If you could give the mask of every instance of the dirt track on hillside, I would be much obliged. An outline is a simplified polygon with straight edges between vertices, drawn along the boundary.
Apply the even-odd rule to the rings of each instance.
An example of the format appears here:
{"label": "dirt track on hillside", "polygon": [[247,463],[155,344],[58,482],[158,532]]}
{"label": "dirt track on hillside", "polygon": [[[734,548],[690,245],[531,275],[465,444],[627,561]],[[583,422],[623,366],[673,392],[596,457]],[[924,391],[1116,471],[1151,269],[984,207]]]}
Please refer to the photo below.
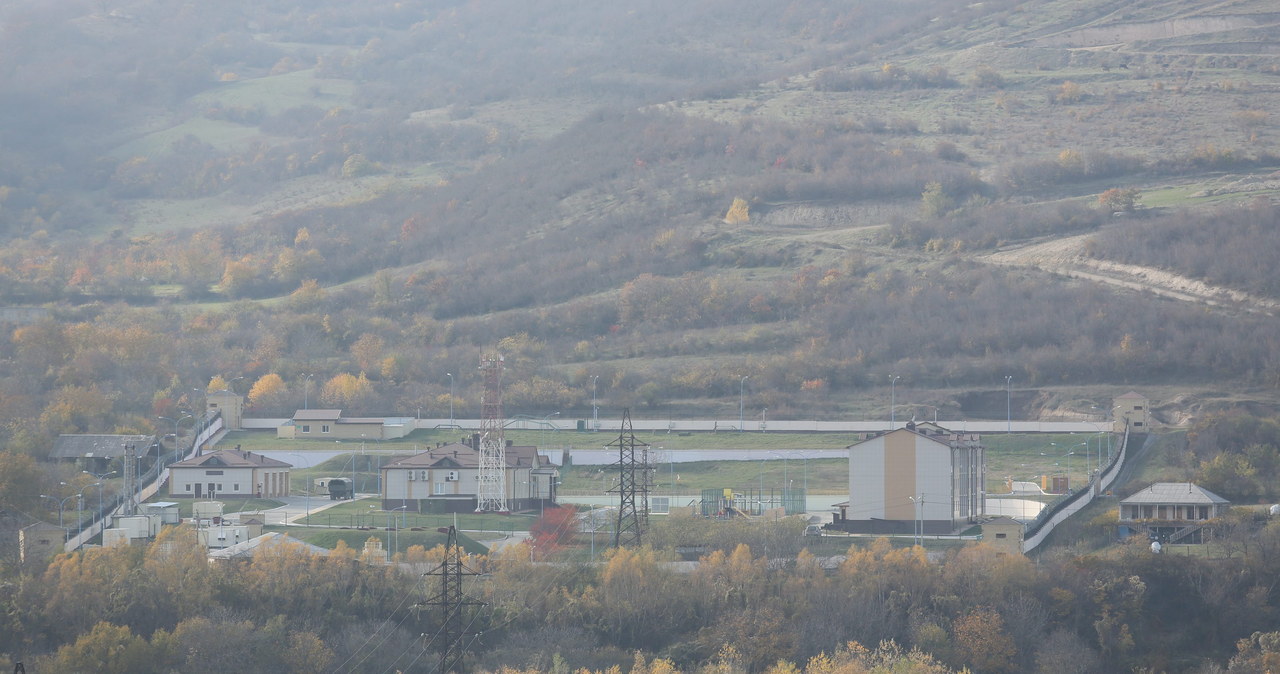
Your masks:
{"label": "dirt track on hillside", "polygon": [[1088,258],[1083,253],[1084,245],[1092,235],[1081,235],[1056,240],[1009,247],[984,257],[985,261],[998,265],[1032,267],[1051,272],[1139,291],[1144,291],[1164,297],[1214,307],[1275,315],[1280,312],[1280,302],[1217,286],[1159,269]]}

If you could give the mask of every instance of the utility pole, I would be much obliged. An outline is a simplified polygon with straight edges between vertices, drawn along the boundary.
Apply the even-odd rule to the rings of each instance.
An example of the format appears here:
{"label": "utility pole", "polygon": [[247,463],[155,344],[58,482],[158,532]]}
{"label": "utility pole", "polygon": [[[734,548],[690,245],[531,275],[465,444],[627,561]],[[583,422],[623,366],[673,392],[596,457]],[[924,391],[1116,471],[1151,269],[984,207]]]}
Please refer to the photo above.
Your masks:
{"label": "utility pole", "polygon": [[649,490],[651,479],[648,452],[650,446],[634,438],[629,409],[624,409],[619,438],[608,446],[617,446],[619,451],[619,460],[617,464],[619,475],[617,486],[610,490],[619,492],[620,499],[614,538],[615,548],[627,545],[640,545],[643,531],[647,527],[649,511]]}
{"label": "utility pole", "polygon": [[458,671],[465,652],[464,638],[467,634],[461,613],[464,606],[478,606],[484,603],[466,598],[462,591],[462,577],[480,575],[467,569],[462,564],[461,549],[457,542],[457,533],[454,525],[437,530],[447,534],[444,560],[432,571],[427,572],[424,576],[439,576],[441,581],[439,594],[413,608],[418,609],[424,606],[439,607],[441,620],[439,635],[442,639],[438,674],[445,674]]}

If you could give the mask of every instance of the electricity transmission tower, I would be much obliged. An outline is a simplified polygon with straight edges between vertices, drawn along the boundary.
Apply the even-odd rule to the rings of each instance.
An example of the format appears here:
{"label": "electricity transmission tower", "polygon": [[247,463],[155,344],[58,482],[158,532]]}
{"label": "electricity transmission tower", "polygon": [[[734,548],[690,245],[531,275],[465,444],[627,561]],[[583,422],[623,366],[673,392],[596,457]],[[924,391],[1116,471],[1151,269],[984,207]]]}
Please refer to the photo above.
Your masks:
{"label": "electricity transmission tower", "polygon": [[431,606],[440,608],[441,624],[439,632],[441,644],[438,674],[448,674],[457,671],[465,652],[464,639],[467,635],[462,612],[464,606],[477,606],[483,603],[466,598],[462,591],[462,577],[478,574],[465,569],[455,527],[451,526],[439,530],[448,534],[444,559],[435,570],[427,572],[424,576],[439,576],[441,580],[439,593],[415,607]]}
{"label": "electricity transmission tower", "polygon": [[482,415],[479,444],[477,499],[476,512],[510,513],[506,490],[506,459],[501,388],[504,359],[501,355],[482,357],[480,368],[484,374],[485,386],[482,401]]}
{"label": "electricity transmission tower", "polygon": [[617,464],[619,474],[617,486],[610,490],[619,492],[620,499],[615,530],[614,543],[617,547],[640,544],[643,531],[648,526],[649,504],[649,491],[652,479],[648,454],[650,445],[635,439],[628,408],[623,413],[620,437],[607,447],[618,446],[619,460]]}

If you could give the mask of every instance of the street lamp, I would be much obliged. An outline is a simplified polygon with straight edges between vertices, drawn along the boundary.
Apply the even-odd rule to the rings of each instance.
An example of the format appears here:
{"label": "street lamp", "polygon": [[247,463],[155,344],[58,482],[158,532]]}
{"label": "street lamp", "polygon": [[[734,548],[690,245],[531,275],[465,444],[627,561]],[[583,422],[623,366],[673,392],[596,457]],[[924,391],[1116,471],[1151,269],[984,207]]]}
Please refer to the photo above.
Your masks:
{"label": "street lamp", "polygon": [[309,409],[309,383],[314,376],[313,372],[308,374],[304,374],[304,409]]}
{"label": "street lamp", "polygon": [[743,375],[740,379],[740,393],[739,416],[739,431],[742,432],[744,425],[744,418],[743,414],[744,404],[745,382],[749,377],[749,375]]}
{"label": "street lamp", "polygon": [[761,410],[761,417],[760,430],[762,433],[766,431],[767,426],[766,424],[766,420],[767,406]]}
{"label": "street lamp", "polygon": [[592,377],[592,398],[593,420],[593,431],[598,432],[599,428],[597,397],[597,381],[600,376],[596,375]]}
{"label": "street lamp", "polygon": [[190,415],[185,413],[177,418],[171,418],[163,416],[157,416],[156,419],[171,422],[173,430],[174,459],[175,463],[178,459],[180,448],[178,430],[178,425],[181,419],[190,418],[195,418]]}
{"label": "street lamp", "polygon": [[[310,508],[310,496],[312,481],[310,477],[306,477],[306,519],[309,520]],[[290,452],[290,455],[297,457],[304,464],[307,462],[301,454],[294,452]]]}
{"label": "street lamp", "polygon": [[1007,390],[1007,433],[1011,433],[1011,395],[1012,375],[1005,375]]}
{"label": "street lamp", "polygon": [[913,496],[907,496],[913,503],[913,536],[915,545],[922,546],[923,542],[924,512],[924,493],[921,493],[918,499]]}
{"label": "street lamp", "polygon": [[546,447],[545,442],[545,434],[547,426],[550,425],[549,419],[552,417],[561,415],[559,411],[544,416],[541,423],[540,438],[539,444],[544,448]]}
{"label": "street lamp", "polygon": [[83,493],[85,490],[95,486],[99,487],[100,493],[100,508],[101,506],[101,491],[102,483],[98,482],[84,486],[79,492],[78,497],[77,519],[79,526],[79,533],[78,538],[83,536],[83,518],[81,514],[84,509],[83,504]]}
{"label": "street lamp", "polygon": [[450,383],[449,394],[449,402],[450,420],[449,424],[451,428],[454,427],[454,376],[450,373],[446,373],[446,375],[449,379]]}
{"label": "street lamp", "polygon": [[103,483],[105,482],[105,478],[111,475],[115,475],[117,471],[110,471],[101,475],[93,473],[89,471],[82,471],[82,472],[93,476],[98,480],[97,485],[99,489],[99,504],[98,519],[100,520],[105,519],[105,514],[103,494]]}
{"label": "street lamp", "polygon": [[894,430],[896,422],[896,382],[901,377],[895,374],[891,374],[891,419],[890,430]]}
{"label": "street lamp", "polygon": [[[57,497],[43,494],[39,496],[58,503],[59,517],[59,528],[63,529],[64,533],[64,545],[66,541],[67,532],[64,526],[64,507],[66,502],[77,495],[73,494],[63,499],[59,500]],[[65,485],[65,482],[59,484]]]}

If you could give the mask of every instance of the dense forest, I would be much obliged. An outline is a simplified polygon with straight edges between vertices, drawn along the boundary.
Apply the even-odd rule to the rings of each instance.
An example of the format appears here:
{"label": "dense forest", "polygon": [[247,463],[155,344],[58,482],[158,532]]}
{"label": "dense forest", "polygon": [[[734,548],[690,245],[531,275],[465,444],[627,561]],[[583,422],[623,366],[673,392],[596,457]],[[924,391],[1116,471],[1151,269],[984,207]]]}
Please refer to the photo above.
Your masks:
{"label": "dense forest", "polygon": [[[671,553],[649,547],[611,550],[600,563],[532,561],[524,544],[494,557],[468,557],[466,593],[477,602],[467,613],[468,666],[480,671],[571,671],[808,672],[1084,672],[1131,671],[1257,672],[1276,657],[1274,578],[1280,531],[1274,523],[1244,519],[1222,539],[1238,551],[1231,559],[1151,555],[1142,540],[1110,556],[1051,555],[1037,563],[978,544],[954,550],[941,562],[929,561],[922,547],[895,548],[883,539],[834,558],[818,558],[803,549],[779,564],[784,548],[760,552],[743,542],[710,552],[691,573],[670,564]],[[149,546],[91,550],[56,559],[41,574],[22,576],[5,594],[6,629],[0,635],[0,653],[48,653],[33,661],[34,671],[205,671],[218,667],[250,671],[431,671],[437,657],[438,613],[413,607],[435,594],[439,576],[421,575],[439,563],[443,549],[412,548],[400,558],[413,572],[362,563],[356,551],[341,546],[326,558],[286,545],[243,562],[210,565],[188,531],[177,527]],[[749,525],[776,532],[737,530],[743,540],[799,541],[798,530],[786,523]],[[654,531],[660,543],[697,522],[667,521]]]}

